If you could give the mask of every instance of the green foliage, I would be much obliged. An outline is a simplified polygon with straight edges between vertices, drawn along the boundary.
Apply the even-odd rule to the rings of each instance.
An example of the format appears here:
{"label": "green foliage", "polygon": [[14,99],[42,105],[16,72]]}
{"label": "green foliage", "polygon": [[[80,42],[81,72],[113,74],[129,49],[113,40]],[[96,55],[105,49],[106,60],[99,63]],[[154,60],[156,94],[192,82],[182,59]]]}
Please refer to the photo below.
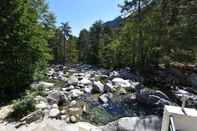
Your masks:
{"label": "green foliage", "polygon": [[6,96],[14,97],[20,94],[20,92],[25,90],[32,81],[34,77],[37,73],[45,68],[49,59],[51,58],[49,53],[50,51],[48,48],[48,41],[49,37],[46,28],[41,25],[38,21],[37,13],[35,9],[31,7],[28,0],[18,0],[12,1],[2,0],[0,6],[0,53],[0,76],[1,92],[0,90],[1,97]]}
{"label": "green foliage", "polygon": [[121,46],[119,40],[114,40],[112,41],[108,44],[107,45],[100,48],[99,53],[100,63],[103,67],[108,68],[115,68],[119,67],[121,63],[119,62],[121,62],[120,59],[118,59],[120,55],[120,48]]}
{"label": "green foliage", "polygon": [[89,43],[88,43],[89,45],[87,49],[87,63],[90,64],[99,64],[99,47],[102,41],[103,29],[104,29],[103,26],[102,21],[96,21],[92,26],[90,29],[89,36]]}
{"label": "green foliage", "polygon": [[13,107],[14,110],[11,115],[12,118],[19,119],[34,111],[35,111],[35,103],[34,99],[35,95],[34,94],[30,94],[24,97],[24,98],[17,100],[16,99],[13,103],[14,106]]}
{"label": "green foliage", "polygon": [[64,43],[63,45],[64,41],[64,36],[61,30],[62,29],[56,28],[54,32],[55,32],[54,37],[51,38],[49,42],[49,46],[53,53],[51,54],[53,54],[53,58],[52,62],[55,63],[64,63]]}
{"label": "green foliage", "polygon": [[71,36],[68,41],[68,46],[67,50],[68,56],[68,63],[73,64],[77,64],[79,61],[79,55],[78,44],[77,46],[78,42],[77,44],[77,38],[76,38],[72,36]]}
{"label": "green foliage", "polygon": [[170,62],[173,62],[192,63],[196,62],[196,51],[197,47],[195,43],[197,42],[196,34],[197,30],[197,24],[195,18],[194,9],[197,5],[197,2],[192,0],[184,1],[186,0],[180,0],[178,3],[180,4],[174,3],[177,1],[172,1],[165,2],[167,1],[162,1],[161,8],[163,27],[164,27],[163,32],[164,32],[162,36],[163,40],[163,44],[162,45],[163,49],[163,53],[165,56],[169,56],[170,60]]}
{"label": "green foliage", "polygon": [[125,4],[120,6],[123,12],[129,16],[125,18],[118,30],[116,29],[111,29],[103,25],[102,22],[97,22],[91,27],[89,33],[87,30],[83,30],[80,34],[79,40],[80,58],[85,63],[100,65],[107,68],[116,68],[134,65],[141,68],[147,67],[147,65],[153,65],[164,64],[168,65],[172,62],[191,63],[195,63],[197,58],[196,54],[197,48],[196,44],[197,40],[196,36],[197,28],[194,11],[197,3],[192,0],[187,1],[181,0],[178,3],[172,0],[168,1],[160,0],[162,1],[138,0],[129,0],[123,3]]}
{"label": "green foliage", "polygon": [[88,61],[87,60],[88,56],[89,42],[89,32],[85,29],[81,30],[81,31],[79,35],[78,43],[79,47],[79,54],[80,62],[87,63]]}

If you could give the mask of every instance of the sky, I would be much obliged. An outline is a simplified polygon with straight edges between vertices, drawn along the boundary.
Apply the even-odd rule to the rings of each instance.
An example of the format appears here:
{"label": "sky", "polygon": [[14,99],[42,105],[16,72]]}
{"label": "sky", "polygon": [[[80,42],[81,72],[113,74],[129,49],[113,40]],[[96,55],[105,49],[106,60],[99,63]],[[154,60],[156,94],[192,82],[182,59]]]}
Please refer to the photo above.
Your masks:
{"label": "sky", "polygon": [[101,20],[105,22],[111,20],[115,19],[116,17],[120,16],[120,9],[117,5],[121,3],[122,0],[49,0],[49,6],[50,10],[54,13],[56,17],[57,25],[60,25],[60,23],[65,22],[69,22],[69,23],[72,28],[72,34],[78,36],[79,32],[84,28],[89,29],[90,26],[97,20]]}

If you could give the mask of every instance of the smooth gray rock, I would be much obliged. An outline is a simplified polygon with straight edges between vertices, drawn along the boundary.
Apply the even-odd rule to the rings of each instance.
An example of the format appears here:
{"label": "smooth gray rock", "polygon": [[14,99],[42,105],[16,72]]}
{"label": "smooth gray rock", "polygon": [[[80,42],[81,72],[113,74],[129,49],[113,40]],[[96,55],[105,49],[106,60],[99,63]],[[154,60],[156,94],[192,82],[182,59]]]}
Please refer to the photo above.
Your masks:
{"label": "smooth gray rock", "polygon": [[64,94],[63,92],[59,91],[51,91],[51,93],[47,96],[47,100],[49,104],[58,104],[60,102],[67,102],[68,99],[67,98]]}
{"label": "smooth gray rock", "polygon": [[121,118],[118,120],[114,122],[113,122],[101,127],[102,130],[105,131],[160,131],[161,129],[161,119],[159,117],[155,116],[147,116],[143,118],[139,117],[131,117]]}
{"label": "smooth gray rock", "polygon": [[136,93],[136,97],[138,101],[138,102],[152,106],[164,107],[166,105],[170,105],[171,103],[167,95],[160,91],[156,90],[152,90],[147,88],[142,88],[144,89],[138,89]]}
{"label": "smooth gray rock", "polygon": [[192,87],[195,87],[193,88],[197,89],[197,73],[192,73],[189,77],[189,82],[191,83]]}

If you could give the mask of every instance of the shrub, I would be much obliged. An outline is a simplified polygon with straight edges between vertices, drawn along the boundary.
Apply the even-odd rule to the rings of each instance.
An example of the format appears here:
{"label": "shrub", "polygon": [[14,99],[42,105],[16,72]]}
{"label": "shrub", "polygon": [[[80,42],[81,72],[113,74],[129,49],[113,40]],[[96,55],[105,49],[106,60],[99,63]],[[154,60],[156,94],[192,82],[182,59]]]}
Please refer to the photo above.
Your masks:
{"label": "shrub", "polygon": [[34,96],[36,95],[32,94],[30,95],[28,95],[21,99],[17,100],[16,100],[12,103],[14,104],[13,108],[14,110],[12,114],[11,115],[12,118],[19,119],[34,111],[35,111],[35,103]]}

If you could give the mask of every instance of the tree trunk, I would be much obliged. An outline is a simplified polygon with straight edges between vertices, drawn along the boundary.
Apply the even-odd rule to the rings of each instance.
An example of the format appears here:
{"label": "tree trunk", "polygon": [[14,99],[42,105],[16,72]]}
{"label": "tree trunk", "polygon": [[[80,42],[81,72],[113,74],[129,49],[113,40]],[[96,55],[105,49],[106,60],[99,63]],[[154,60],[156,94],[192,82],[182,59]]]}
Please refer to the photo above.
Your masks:
{"label": "tree trunk", "polygon": [[138,0],[138,16],[139,28],[138,26],[139,30],[138,28],[139,32],[138,31],[139,35],[138,33],[139,37],[138,39],[140,40],[138,40],[139,44],[138,42],[139,52],[139,56],[138,61],[139,59],[140,64],[144,64],[144,60],[143,55],[144,57],[143,50],[143,45],[144,47],[143,42],[142,27],[141,25],[142,23],[141,6],[141,0]]}
{"label": "tree trunk", "polygon": [[64,37],[64,58],[63,62],[64,66],[66,62],[66,44],[65,46],[66,41]]}

